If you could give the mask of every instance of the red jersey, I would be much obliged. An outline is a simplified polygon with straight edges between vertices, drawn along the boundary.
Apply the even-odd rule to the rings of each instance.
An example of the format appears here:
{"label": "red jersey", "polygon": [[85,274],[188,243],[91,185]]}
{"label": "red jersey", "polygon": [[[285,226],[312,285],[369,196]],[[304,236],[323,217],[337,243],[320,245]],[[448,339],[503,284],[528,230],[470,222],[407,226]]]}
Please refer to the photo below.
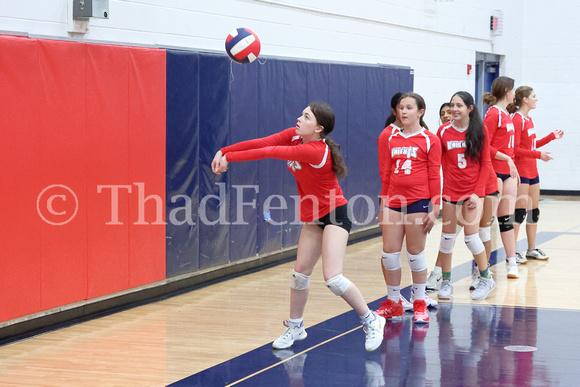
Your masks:
{"label": "red jersey", "polygon": [[485,188],[488,176],[492,169],[489,151],[489,141],[487,137],[484,138],[484,145],[480,155],[480,159],[476,162],[469,157],[465,157],[466,145],[465,137],[467,132],[467,128],[460,129],[455,127],[452,121],[441,126],[438,131],[437,135],[441,142],[442,149],[443,189],[443,197],[448,200],[456,202],[467,198],[474,193],[481,197],[485,196]]}
{"label": "red jersey", "polygon": [[386,204],[391,207],[400,207],[408,205],[422,199],[431,199],[433,204],[440,204],[441,182],[440,178],[441,158],[441,145],[439,139],[427,129],[406,136],[402,131],[396,131],[389,137],[387,151],[382,153],[384,159],[379,160],[379,165],[383,165],[387,174],[383,183],[387,193]]}
{"label": "red jersey", "polygon": [[537,168],[536,159],[541,159],[541,152],[536,150],[555,139],[554,133],[551,133],[547,136],[537,141],[533,122],[531,117],[526,117],[518,111],[511,117],[515,128],[515,162],[520,176],[525,178],[532,179],[539,175]]}
{"label": "red jersey", "polygon": [[[382,187],[380,195],[383,196],[387,196],[389,173],[386,168],[384,164],[385,157],[384,152],[388,152],[388,141],[390,136],[396,132],[401,130],[401,128],[393,124],[391,124],[383,130],[378,139],[378,146],[379,168],[380,176],[382,184]],[[387,184],[384,183],[387,182]]]}
{"label": "red jersey", "polygon": [[337,178],[332,168],[332,161],[330,149],[323,139],[306,143],[302,143],[302,137],[296,134],[296,128],[292,127],[273,135],[263,138],[241,142],[221,149],[222,153],[226,155],[227,161],[245,161],[269,158],[288,160],[286,165],[296,179],[298,191],[300,197],[299,206],[299,219],[304,222],[312,222],[328,214],[337,207],[348,203],[338,183]]}
{"label": "red jersey", "polygon": [[495,157],[498,151],[505,154],[513,159],[514,157],[514,146],[515,142],[514,131],[514,127],[510,116],[507,111],[494,104],[487,112],[484,119],[484,124],[490,139],[490,155],[493,167],[495,172],[501,174],[509,174],[510,172],[509,167],[506,161],[497,160]]}

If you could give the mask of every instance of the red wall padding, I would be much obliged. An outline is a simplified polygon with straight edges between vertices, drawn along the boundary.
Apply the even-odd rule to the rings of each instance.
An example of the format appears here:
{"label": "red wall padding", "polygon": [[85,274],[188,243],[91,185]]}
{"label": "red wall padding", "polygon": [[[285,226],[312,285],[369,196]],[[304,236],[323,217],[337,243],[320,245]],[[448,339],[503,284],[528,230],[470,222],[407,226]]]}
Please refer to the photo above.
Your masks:
{"label": "red wall padding", "polygon": [[[145,197],[156,195],[165,202],[165,54],[163,50],[122,47],[0,36],[0,165],[0,322],[51,308],[104,295],[160,280],[165,279],[165,227],[162,221],[152,225],[156,218],[155,200],[147,200],[144,207],[145,224],[133,224],[139,220],[139,188],[143,187]],[[118,224],[110,224],[113,217],[110,185],[127,186],[132,190],[118,188]],[[48,207],[46,199],[52,195],[53,199]],[[54,185],[41,196],[41,191]],[[65,222],[76,211],[76,216]]]}

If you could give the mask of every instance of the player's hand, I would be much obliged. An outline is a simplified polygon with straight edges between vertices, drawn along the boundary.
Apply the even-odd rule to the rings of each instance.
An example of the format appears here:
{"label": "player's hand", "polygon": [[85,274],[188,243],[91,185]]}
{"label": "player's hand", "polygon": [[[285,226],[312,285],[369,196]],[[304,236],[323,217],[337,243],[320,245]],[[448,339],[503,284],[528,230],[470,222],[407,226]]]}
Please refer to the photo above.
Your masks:
{"label": "player's hand", "polygon": [[467,198],[466,202],[468,209],[472,210],[477,208],[481,201],[480,197],[477,194],[473,193],[472,193],[468,199]]}
{"label": "player's hand", "polygon": [[211,164],[212,171],[216,174],[220,174],[219,169],[219,167],[220,161],[223,155],[220,149],[215,155]]}
{"label": "player's hand", "polygon": [[427,234],[430,232],[434,225],[438,217],[439,213],[439,205],[434,205],[433,207],[433,211],[432,211],[425,215],[423,219],[423,233]]}
{"label": "player's hand", "polygon": [[518,187],[520,183],[520,177],[516,166],[514,162],[510,157],[508,160],[508,164],[510,171],[510,176],[516,180]]}
{"label": "player's hand", "polygon": [[541,151],[541,155],[540,159],[545,162],[546,162],[553,159],[550,155],[550,152],[546,151]]}
{"label": "player's hand", "polygon": [[218,173],[226,172],[228,168],[228,162],[226,156],[227,155],[223,155],[220,160],[219,162],[218,169]]}
{"label": "player's hand", "polygon": [[552,133],[554,133],[556,139],[559,139],[563,137],[564,133],[562,130],[556,130]]}

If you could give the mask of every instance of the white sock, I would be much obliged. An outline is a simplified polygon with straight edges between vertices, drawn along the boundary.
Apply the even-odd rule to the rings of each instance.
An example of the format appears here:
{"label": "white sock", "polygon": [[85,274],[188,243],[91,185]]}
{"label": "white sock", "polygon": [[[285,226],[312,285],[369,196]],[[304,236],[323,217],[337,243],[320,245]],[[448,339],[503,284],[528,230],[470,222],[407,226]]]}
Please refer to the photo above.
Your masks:
{"label": "white sock", "polygon": [[516,257],[511,257],[509,258],[508,259],[508,264],[516,264]]}
{"label": "white sock", "polygon": [[393,302],[398,303],[400,299],[400,286],[392,286],[388,285],[387,287],[388,289],[388,299],[391,299]]}
{"label": "white sock", "polygon": [[301,316],[300,318],[294,319],[289,319],[288,322],[289,325],[297,326],[301,326],[299,325],[303,324],[303,319]]}
{"label": "white sock", "polygon": [[364,315],[359,316],[360,318],[362,323],[366,323],[367,324],[375,320],[376,317],[374,313],[369,309]]}
{"label": "white sock", "polygon": [[433,270],[434,273],[437,274],[442,274],[442,268],[438,266],[435,266]]}
{"label": "white sock", "polygon": [[413,283],[412,288],[413,286],[414,298],[416,300],[424,300],[426,295],[425,293],[426,285],[427,284],[417,284]]}

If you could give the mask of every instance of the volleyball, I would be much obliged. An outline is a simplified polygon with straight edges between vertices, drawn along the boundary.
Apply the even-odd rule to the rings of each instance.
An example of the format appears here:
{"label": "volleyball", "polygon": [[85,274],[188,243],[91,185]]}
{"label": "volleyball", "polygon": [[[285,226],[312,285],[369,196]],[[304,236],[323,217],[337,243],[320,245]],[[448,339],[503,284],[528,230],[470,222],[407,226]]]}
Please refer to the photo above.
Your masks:
{"label": "volleyball", "polygon": [[227,53],[232,60],[238,63],[251,63],[258,57],[261,47],[260,41],[257,35],[252,31],[246,28],[239,28],[233,31],[226,37],[225,48]]}

